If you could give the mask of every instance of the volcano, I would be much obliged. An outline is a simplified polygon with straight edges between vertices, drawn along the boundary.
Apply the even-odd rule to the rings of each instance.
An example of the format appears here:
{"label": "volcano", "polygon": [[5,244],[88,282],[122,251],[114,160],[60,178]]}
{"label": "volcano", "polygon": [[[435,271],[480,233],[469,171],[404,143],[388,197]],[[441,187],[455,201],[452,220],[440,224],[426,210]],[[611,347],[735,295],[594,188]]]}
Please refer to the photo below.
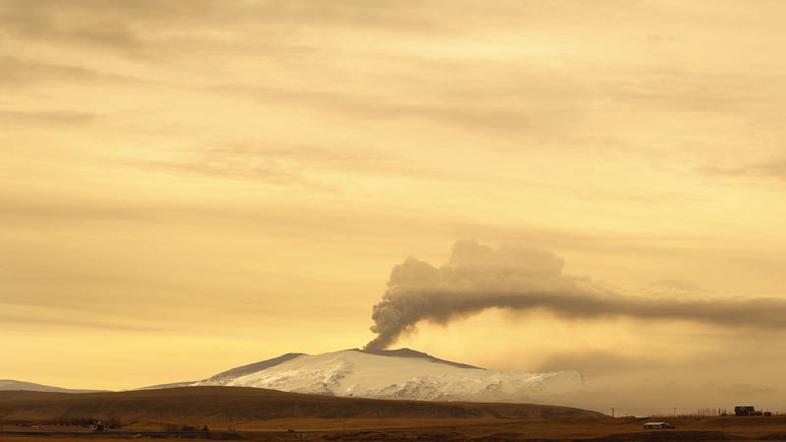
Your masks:
{"label": "volcano", "polygon": [[[299,393],[346,397],[412,400],[490,402],[516,402],[546,400],[552,395],[577,390],[582,384],[581,374],[574,372],[527,373],[495,371],[457,362],[443,360],[421,352],[406,349],[371,351],[352,349],[315,355],[288,353],[275,358],[235,368],[196,382],[184,382],[168,385],[177,386],[225,386],[252,387]],[[163,385],[149,388],[167,387]]]}

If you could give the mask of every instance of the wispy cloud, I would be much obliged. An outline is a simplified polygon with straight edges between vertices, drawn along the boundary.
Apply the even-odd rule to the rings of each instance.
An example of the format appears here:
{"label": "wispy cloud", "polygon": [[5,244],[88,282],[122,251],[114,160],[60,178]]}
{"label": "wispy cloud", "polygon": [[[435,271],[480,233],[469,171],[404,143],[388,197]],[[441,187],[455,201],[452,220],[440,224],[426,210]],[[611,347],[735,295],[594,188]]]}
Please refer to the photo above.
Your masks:
{"label": "wispy cloud", "polygon": [[35,329],[39,328],[46,329],[56,328],[114,331],[141,332],[155,332],[167,330],[161,323],[154,323],[127,317],[123,315],[111,315],[104,311],[96,311],[87,305],[71,305],[71,307],[59,307],[55,305],[30,307],[25,305],[22,309],[19,305],[11,304],[0,298],[0,329],[6,329],[11,328],[15,330]]}
{"label": "wispy cloud", "polygon": [[[395,94],[378,94],[349,91],[330,91],[260,87],[252,85],[228,85],[216,86],[208,89],[220,94],[255,100],[265,105],[323,112],[332,116],[342,116],[356,122],[397,121],[419,125],[437,124],[464,131],[488,131],[531,138],[549,138],[568,136],[565,131],[566,127],[572,127],[581,120],[582,109],[575,100],[559,100],[555,97],[548,98],[535,91],[545,85],[532,83],[533,95],[528,97],[527,87],[518,86],[515,90],[503,90],[463,89],[467,86],[441,87],[432,89],[414,88],[407,93]],[[570,84],[557,85],[552,82],[551,87],[570,88]],[[522,100],[512,100],[511,96],[521,96]]]}
{"label": "wispy cloud", "polygon": [[94,114],[86,112],[66,111],[16,111],[0,110],[0,126],[28,125],[45,126],[68,126],[89,124],[99,117]]}
{"label": "wispy cloud", "polygon": [[657,367],[657,361],[650,360],[645,357],[628,357],[609,351],[586,351],[582,352],[573,352],[557,353],[550,356],[536,368],[541,371],[552,371],[575,370],[589,376],[608,375],[617,375],[621,373],[628,373],[634,370]]}
{"label": "wispy cloud", "polygon": [[[365,2],[295,1],[284,3],[264,0],[251,2],[237,1],[216,2],[200,0],[166,2],[142,0],[132,2],[83,0],[41,1],[8,0],[0,3],[0,33],[21,41],[74,46],[101,50],[132,57],[157,57],[162,54],[174,54],[185,51],[204,50],[210,43],[204,37],[212,31],[230,33],[239,25],[264,29],[299,28],[314,26],[344,26],[363,27],[371,30],[388,29],[432,32],[440,27],[436,15],[442,8],[437,4],[408,8],[397,5],[372,5]],[[192,39],[200,37],[203,44],[197,50]],[[174,49],[168,41],[185,43]],[[190,36],[191,42],[179,41],[185,34]],[[432,12],[424,15],[425,8]]]}
{"label": "wispy cloud", "polygon": [[202,175],[220,178],[250,180],[263,182],[274,185],[306,187],[331,192],[338,190],[331,184],[325,182],[325,176],[336,176],[344,174],[374,176],[395,176],[405,178],[432,178],[437,176],[435,172],[417,168],[401,158],[368,150],[346,149],[331,149],[308,145],[277,146],[266,143],[229,142],[210,146],[204,148],[194,147],[178,151],[168,159],[158,160],[129,161],[124,164],[145,169]]}
{"label": "wispy cloud", "polygon": [[127,75],[104,72],[77,64],[66,64],[5,55],[0,57],[0,83],[13,84],[14,86],[31,85],[48,82],[78,83],[85,85],[92,85],[97,83],[102,85],[113,84],[113,85],[139,83],[139,79]]}
{"label": "wispy cloud", "polygon": [[741,165],[729,166],[722,166],[714,165],[701,168],[702,172],[721,177],[751,179],[773,179],[782,181],[786,181],[786,158],[780,157],[772,157],[766,160]]}

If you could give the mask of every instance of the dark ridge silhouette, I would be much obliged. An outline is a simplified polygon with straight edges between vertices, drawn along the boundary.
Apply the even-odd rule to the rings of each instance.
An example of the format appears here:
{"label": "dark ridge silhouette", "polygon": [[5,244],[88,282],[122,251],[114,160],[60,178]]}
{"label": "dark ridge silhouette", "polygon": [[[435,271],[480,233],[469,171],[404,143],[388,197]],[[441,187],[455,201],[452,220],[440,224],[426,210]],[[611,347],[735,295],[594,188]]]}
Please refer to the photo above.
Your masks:
{"label": "dark ridge silhouette", "polygon": [[579,419],[602,420],[609,418],[599,413],[566,407],[525,404],[479,403],[457,403],[362,399],[299,394],[254,388],[232,387],[187,387],[156,390],[143,390],[120,392],[74,394],[30,392],[0,392],[0,414],[6,422],[53,422],[89,416],[95,419],[113,419],[121,423],[192,422],[227,422],[228,418],[236,422],[248,422],[280,418],[442,418],[555,419]]}

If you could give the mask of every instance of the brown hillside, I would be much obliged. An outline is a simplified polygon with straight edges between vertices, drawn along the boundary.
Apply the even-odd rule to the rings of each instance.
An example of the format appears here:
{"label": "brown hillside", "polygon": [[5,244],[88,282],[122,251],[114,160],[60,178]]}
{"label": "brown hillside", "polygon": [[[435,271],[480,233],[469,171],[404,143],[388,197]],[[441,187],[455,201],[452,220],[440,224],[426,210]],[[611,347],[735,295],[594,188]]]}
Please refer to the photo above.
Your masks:
{"label": "brown hillside", "polygon": [[229,387],[187,387],[169,389],[122,392],[74,394],[10,391],[0,392],[0,417],[7,422],[52,422],[65,419],[114,419],[124,423],[159,422],[163,421],[238,422],[285,418],[380,418],[475,419],[479,418],[573,420],[577,419],[602,420],[607,418],[598,413],[565,407],[524,404],[451,403],[343,398],[299,394],[253,388]]}

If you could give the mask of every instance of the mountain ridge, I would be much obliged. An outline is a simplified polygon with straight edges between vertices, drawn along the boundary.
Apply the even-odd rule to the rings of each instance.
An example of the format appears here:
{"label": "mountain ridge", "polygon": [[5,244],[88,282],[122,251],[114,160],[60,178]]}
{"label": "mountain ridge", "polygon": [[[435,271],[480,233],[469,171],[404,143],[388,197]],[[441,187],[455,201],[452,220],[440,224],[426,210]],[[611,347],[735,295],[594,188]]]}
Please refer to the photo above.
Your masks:
{"label": "mountain ridge", "polygon": [[437,358],[422,352],[406,348],[394,350],[370,351],[356,348],[313,355],[291,353],[226,371],[191,384],[195,386],[233,386],[262,388],[290,392],[331,396],[407,400],[486,402],[517,402],[542,399],[548,399],[551,395],[577,389],[583,384],[582,376],[576,372],[522,373],[496,371]]}
{"label": "mountain ridge", "polygon": [[[583,377],[576,372],[524,373],[498,371],[438,358],[410,348],[387,350],[370,350],[354,348],[313,355],[302,353],[286,353],[276,357],[236,367],[199,380],[160,384],[129,390],[138,391],[203,386],[251,387],[297,393],[356,398],[466,402],[500,402],[515,403],[537,401],[549,401],[557,395],[579,389],[583,383]],[[0,390],[14,390],[71,393],[92,392],[95,390],[75,390],[17,381],[6,381],[5,389],[0,380]]]}
{"label": "mountain ridge", "polygon": [[97,392],[101,390],[77,389],[73,389],[39,384],[31,382],[8,379],[0,379],[0,391],[31,391],[38,392],[61,393],[88,393]]}
{"label": "mountain ridge", "polygon": [[486,369],[468,364],[451,361],[443,359],[437,358],[424,352],[420,352],[416,350],[404,347],[406,348],[402,348],[393,350],[380,350],[358,349],[350,349],[366,353],[384,356],[401,357],[410,357],[427,359],[436,363],[442,363],[458,367],[465,368],[485,370]]}

